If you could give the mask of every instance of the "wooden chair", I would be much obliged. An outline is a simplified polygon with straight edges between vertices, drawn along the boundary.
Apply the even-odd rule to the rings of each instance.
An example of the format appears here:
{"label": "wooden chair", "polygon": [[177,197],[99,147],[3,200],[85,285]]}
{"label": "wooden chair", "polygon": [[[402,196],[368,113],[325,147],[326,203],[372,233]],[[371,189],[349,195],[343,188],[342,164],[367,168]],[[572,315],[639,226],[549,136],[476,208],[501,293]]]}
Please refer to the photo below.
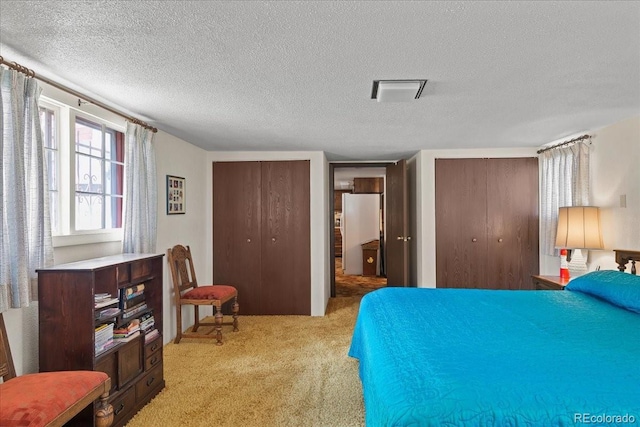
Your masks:
{"label": "wooden chair", "polygon": [[[234,332],[238,331],[238,319],[239,305],[237,301],[237,291],[235,287],[227,285],[212,285],[198,286],[189,246],[176,245],[168,250],[168,261],[170,265],[175,294],[177,330],[174,342],[179,343],[182,337],[193,338],[215,338],[209,333],[197,333],[197,329],[201,326],[214,326],[216,342],[217,345],[222,345],[222,325],[232,324]],[[190,332],[183,332],[181,311],[182,305],[194,305],[195,321]],[[214,306],[214,323],[206,322],[200,322],[199,309],[201,305]],[[233,299],[233,322],[223,323],[222,305]]]}
{"label": "wooden chair", "polygon": [[107,402],[112,382],[106,373],[97,371],[65,371],[38,373],[16,376],[2,313],[0,316],[0,376],[3,381],[0,385],[0,426],[10,427],[15,426],[26,426],[33,427],[46,426],[51,427],[63,425],[90,405],[93,415],[93,405],[96,400],[95,427],[109,427],[113,421],[113,407]]}

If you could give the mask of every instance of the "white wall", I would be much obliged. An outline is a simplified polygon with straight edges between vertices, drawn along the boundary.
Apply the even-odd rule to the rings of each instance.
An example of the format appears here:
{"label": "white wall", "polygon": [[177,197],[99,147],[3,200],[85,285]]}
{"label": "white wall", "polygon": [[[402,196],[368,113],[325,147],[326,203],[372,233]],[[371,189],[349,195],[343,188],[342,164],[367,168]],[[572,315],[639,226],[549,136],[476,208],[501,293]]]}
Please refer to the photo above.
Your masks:
{"label": "white wall", "polygon": [[440,158],[494,158],[517,157],[537,157],[535,148],[515,148],[513,149],[472,149],[450,150],[424,150],[417,154],[416,162],[419,162],[420,167],[418,183],[416,190],[416,217],[421,219],[423,229],[419,231],[416,251],[422,256],[418,259],[417,274],[417,287],[435,287],[436,281],[435,209],[435,159]]}
{"label": "white wall", "polygon": [[[207,166],[207,195],[212,195],[212,162],[237,161],[275,161],[298,160],[310,160],[310,190],[311,262],[311,316],[323,316],[330,296],[329,248],[328,250],[329,233],[334,231],[330,226],[329,219],[334,217],[329,215],[329,184],[328,163],[323,152],[209,152]],[[207,235],[209,240],[208,247],[208,259],[212,259],[213,248],[212,241],[212,205],[210,202],[207,206]],[[212,276],[212,265],[208,270],[210,278]]]}
{"label": "white wall", "polygon": [[[605,251],[590,251],[588,267],[590,271],[599,266],[603,269],[616,269],[613,249],[621,249],[640,250],[640,116],[592,132],[591,171],[591,204],[601,208],[601,222]],[[620,195],[626,195],[626,208],[620,206]]]}
{"label": "white wall", "polygon": [[[204,150],[164,132],[158,132],[155,138],[157,177],[158,183],[158,228],[156,252],[164,254],[163,327],[163,337],[165,344],[175,337],[177,329],[173,287],[173,283],[166,254],[168,249],[177,244],[189,245],[191,249],[198,282],[204,284],[210,281],[208,249],[211,240],[206,232],[208,221],[207,213],[210,200],[207,196],[207,184],[211,175],[207,175],[207,156]],[[166,174],[185,178],[185,190],[186,214],[166,215]],[[184,306],[182,313],[183,330],[193,323],[193,307]],[[202,317],[212,313],[210,307],[199,311]]]}

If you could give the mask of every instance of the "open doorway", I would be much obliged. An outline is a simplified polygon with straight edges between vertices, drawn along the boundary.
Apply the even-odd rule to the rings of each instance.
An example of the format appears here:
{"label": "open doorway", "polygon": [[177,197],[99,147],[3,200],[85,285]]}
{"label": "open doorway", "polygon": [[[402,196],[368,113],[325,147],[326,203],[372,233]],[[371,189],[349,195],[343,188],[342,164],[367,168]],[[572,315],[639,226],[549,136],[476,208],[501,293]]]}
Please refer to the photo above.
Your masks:
{"label": "open doorway", "polygon": [[330,204],[333,232],[331,238],[331,297],[360,296],[387,285],[385,257],[385,196],[386,166],[390,163],[331,163],[330,168]]}

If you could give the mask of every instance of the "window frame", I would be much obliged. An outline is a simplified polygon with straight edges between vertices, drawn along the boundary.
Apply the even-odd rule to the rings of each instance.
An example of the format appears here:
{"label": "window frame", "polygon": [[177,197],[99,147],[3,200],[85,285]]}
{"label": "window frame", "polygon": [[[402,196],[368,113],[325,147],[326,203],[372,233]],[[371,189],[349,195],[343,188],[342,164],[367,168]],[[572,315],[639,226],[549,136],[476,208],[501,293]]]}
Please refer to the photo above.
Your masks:
{"label": "window frame", "polygon": [[[126,126],[124,119],[115,121],[118,117],[95,106],[86,106],[77,101],[82,110],[72,105],[69,99],[42,94],[39,100],[39,106],[55,111],[56,133],[58,145],[57,159],[58,165],[57,175],[58,185],[58,203],[57,212],[59,220],[59,230],[52,235],[53,247],[59,247],[123,241],[123,228],[109,229],[75,230],[75,201],[76,193],[75,170],[76,165],[75,136],[76,117],[101,125],[103,128],[108,128],[125,134]],[[126,173],[123,167],[123,182]],[[126,187],[123,187],[123,198]]]}

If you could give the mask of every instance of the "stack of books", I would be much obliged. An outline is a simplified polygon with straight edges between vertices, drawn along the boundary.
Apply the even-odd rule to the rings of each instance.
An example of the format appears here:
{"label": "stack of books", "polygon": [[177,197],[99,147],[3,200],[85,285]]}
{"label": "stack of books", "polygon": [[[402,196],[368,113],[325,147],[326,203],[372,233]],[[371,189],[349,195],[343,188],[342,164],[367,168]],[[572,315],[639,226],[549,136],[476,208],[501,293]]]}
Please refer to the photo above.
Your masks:
{"label": "stack of books", "polygon": [[95,346],[95,353],[98,354],[106,350],[114,345],[113,333],[114,329],[114,323],[105,323],[95,328],[95,338],[94,342]]}
{"label": "stack of books", "polygon": [[139,320],[140,320],[140,328],[143,332],[147,333],[153,329],[155,324],[154,315],[150,312],[148,312],[141,316]]}
{"label": "stack of books", "polygon": [[134,334],[140,331],[140,321],[137,319],[133,319],[125,325],[117,328],[113,330],[113,339],[123,339],[128,338]]}
{"label": "stack of books", "polygon": [[110,293],[98,293],[94,295],[95,309],[106,307],[108,306],[119,302],[119,298],[113,298]]}
{"label": "stack of books", "polygon": [[130,319],[145,311],[147,309],[147,305],[145,301],[144,288],[144,284],[140,284],[130,287],[121,289],[120,308],[123,310],[122,319]]}
{"label": "stack of books", "polygon": [[152,341],[157,337],[160,335],[158,330],[156,329],[154,329],[145,334],[145,344],[147,344]]}

